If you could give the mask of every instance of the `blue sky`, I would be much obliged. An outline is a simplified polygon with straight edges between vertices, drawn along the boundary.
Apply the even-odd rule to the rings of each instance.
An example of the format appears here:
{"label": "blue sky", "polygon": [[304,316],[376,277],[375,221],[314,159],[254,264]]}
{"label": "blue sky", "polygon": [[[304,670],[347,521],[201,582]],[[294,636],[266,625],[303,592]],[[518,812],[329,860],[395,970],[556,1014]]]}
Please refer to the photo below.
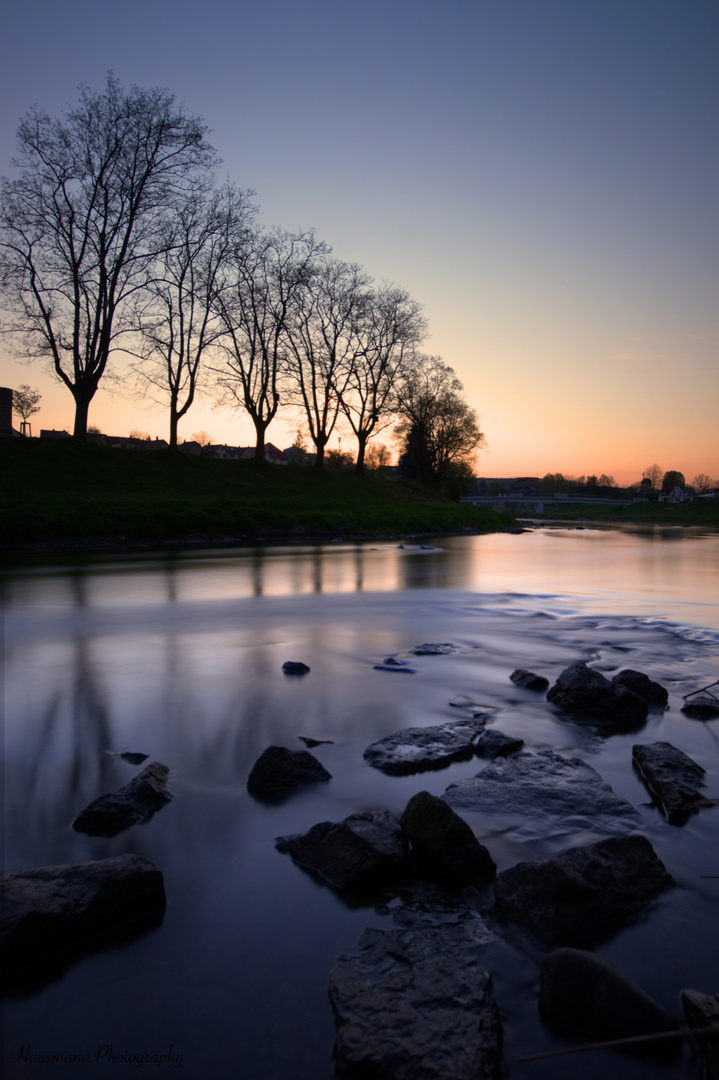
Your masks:
{"label": "blue sky", "polygon": [[[0,169],[8,174],[17,120],[35,101],[55,114],[76,100],[79,82],[100,89],[110,68],[124,84],[164,85],[209,125],[226,174],[241,187],[255,188],[265,223],[315,229],[341,258],[362,263],[373,276],[405,286],[425,307],[432,335],[426,346],[455,368],[481,417],[489,445],[478,466],[483,475],[609,472],[628,482],[650,464],[719,476],[716,406],[719,388],[719,182],[719,4],[702,0],[495,0],[474,2],[265,3],[130,1],[112,8],[75,0],[60,5],[42,0],[27,8],[15,3],[6,15]],[[0,359],[0,383],[38,385],[44,392],[41,426],[68,427],[72,417],[71,396],[36,369]],[[142,411],[120,395],[98,394],[90,420],[121,435],[134,426],[164,436],[166,416]],[[193,410],[183,423],[182,435],[204,428],[218,441],[250,441],[247,423],[207,406]],[[289,443],[292,424],[268,432],[280,446]]]}

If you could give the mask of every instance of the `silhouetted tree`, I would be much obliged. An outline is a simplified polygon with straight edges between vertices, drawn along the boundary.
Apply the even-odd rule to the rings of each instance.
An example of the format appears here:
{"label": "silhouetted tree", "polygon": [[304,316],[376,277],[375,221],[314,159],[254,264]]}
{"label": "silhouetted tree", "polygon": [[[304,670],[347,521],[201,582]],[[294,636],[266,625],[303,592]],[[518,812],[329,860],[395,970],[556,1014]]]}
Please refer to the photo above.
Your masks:
{"label": "silhouetted tree", "polygon": [[671,493],[675,487],[685,488],[686,484],[684,476],[681,472],[674,470],[668,470],[664,475],[662,481],[662,492],[666,494]]}
{"label": "silhouetted tree", "polygon": [[21,175],[15,180],[4,179],[0,201],[0,278],[7,308],[13,315],[6,328],[18,335],[22,356],[49,360],[57,377],[68,387],[75,400],[74,437],[85,440],[89,405],[107,368],[119,334],[128,329],[128,302],[146,282],[148,270],[166,244],[162,223],[169,207],[183,203],[201,175],[215,163],[215,153],[205,140],[206,129],[198,118],[187,116],[167,90],[123,89],[111,73],[101,94],[82,87],[79,104],[57,120],[35,107],[23,118],[17,131],[18,155],[12,163]]}
{"label": "silhouetted tree", "polygon": [[249,235],[250,223],[256,211],[250,201],[253,192],[237,190],[227,185],[220,191],[198,187],[179,208],[167,214],[161,233],[162,252],[155,264],[153,275],[139,297],[136,326],[138,330],[135,373],[142,396],[170,406],[170,449],[176,449],[178,441],[178,423],[193,404],[199,384],[202,357],[224,330],[216,305],[224,264],[236,248],[241,248]]}
{"label": "silhouetted tree", "polygon": [[477,451],[484,441],[477,414],[465,401],[463,386],[451,368],[438,357],[420,355],[405,364],[397,389],[397,412],[401,418],[395,430],[402,447],[402,469],[407,477],[440,490],[446,487],[454,467],[474,466]]}
{"label": "silhouetted tree", "polygon": [[694,476],[692,483],[698,494],[702,494],[711,490],[715,485],[710,476],[706,474],[701,473]]}
{"label": "silhouetted tree", "polygon": [[663,472],[661,466],[656,463],[654,463],[643,470],[642,477],[650,481],[652,489],[655,490],[659,488],[662,480]]}
{"label": "silhouetted tree", "polygon": [[32,388],[26,384],[22,384],[12,392],[12,402],[13,408],[21,417],[23,422],[27,423],[30,417],[40,411],[40,407],[39,403],[42,396],[38,390]]}
{"label": "silhouetted tree", "polygon": [[327,250],[324,244],[316,240],[312,232],[296,234],[275,230],[256,232],[250,242],[237,246],[224,265],[222,286],[217,295],[216,308],[223,327],[222,345],[223,361],[212,365],[221,399],[245,410],[252,420],[256,432],[255,462],[264,463],[265,432],[278,411],[280,396],[280,380],[285,368],[288,351],[289,324],[297,322],[319,265]]}

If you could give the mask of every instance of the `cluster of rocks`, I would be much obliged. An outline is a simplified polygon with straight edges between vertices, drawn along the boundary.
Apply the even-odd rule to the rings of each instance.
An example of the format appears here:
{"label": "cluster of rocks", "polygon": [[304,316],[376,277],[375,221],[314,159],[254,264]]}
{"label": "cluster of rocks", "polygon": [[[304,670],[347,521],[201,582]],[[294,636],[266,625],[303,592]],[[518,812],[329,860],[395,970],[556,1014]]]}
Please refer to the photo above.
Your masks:
{"label": "cluster of rocks", "polygon": [[[132,940],[160,924],[166,905],[163,875],[150,861],[132,853],[111,858],[4,872],[0,884],[0,984],[3,993],[26,993],[59,976],[80,957],[104,948]],[[73,822],[74,830],[92,836],[112,837],[135,824],[145,823],[173,797],[167,786],[170,768],[154,761],[120,790],[95,799]],[[148,755],[126,751],[116,757],[131,764],[140,764]]]}
{"label": "cluster of rocks", "polygon": [[[391,909],[392,929],[365,929],[355,951],[340,957],[330,976],[330,996],[337,1026],[335,1061],[340,1075],[453,1078],[480,1077],[491,1080],[502,1075],[501,1026],[486,957],[486,946],[512,924],[527,930],[549,950],[541,967],[538,1007],[546,1024],[570,1035],[601,1039],[674,1032],[679,1023],[623,973],[590,951],[596,944],[643,917],[674,880],[638,827],[641,814],[582,760],[548,751],[522,751],[523,742],[494,728],[492,713],[475,710],[470,718],[425,728],[407,728],[369,745],[364,752],[364,761],[390,775],[411,775],[477,756],[493,759],[476,776],[449,784],[442,798],[420,790],[397,818],[385,808],[354,814],[338,822],[320,822],[305,833],[277,838],[276,848],[354,905],[397,897],[402,903]],[[651,709],[666,707],[667,691],[640,672],[625,670],[610,680],[579,662],[566,669],[551,688],[544,677],[519,668],[509,678],[522,689],[545,693],[549,702],[576,719],[614,730],[637,730]],[[603,839],[518,864],[498,874],[493,858],[458,811],[519,814],[539,830],[559,823],[568,830],[610,833]],[[692,812],[712,802],[698,792],[705,770],[668,742],[634,746],[633,762],[658,808],[671,824],[680,824]],[[269,797],[267,765],[278,765],[275,791],[284,796],[300,784],[331,779],[322,765],[307,752],[270,747],[255,764],[247,788],[259,797]],[[688,1022],[699,1029],[699,1017],[717,1015],[719,998],[686,990],[683,1005]],[[419,655],[447,654],[451,645],[417,646]],[[408,670],[404,665],[388,658],[387,669]]]}

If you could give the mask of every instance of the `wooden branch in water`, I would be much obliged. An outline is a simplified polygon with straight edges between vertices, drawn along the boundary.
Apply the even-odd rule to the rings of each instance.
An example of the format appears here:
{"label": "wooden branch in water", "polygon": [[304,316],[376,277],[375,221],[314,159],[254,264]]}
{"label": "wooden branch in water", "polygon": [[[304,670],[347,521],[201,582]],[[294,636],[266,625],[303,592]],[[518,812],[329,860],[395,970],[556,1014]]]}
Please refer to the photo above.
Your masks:
{"label": "wooden branch in water", "polygon": [[697,1028],[681,1028],[674,1031],[623,1038],[594,1043],[562,1048],[523,1056],[516,1059],[516,1063],[523,1063],[560,1056],[591,1051],[666,1039],[681,1038],[703,1034],[714,1033],[719,1037],[719,1025],[715,1024],[707,1027]]}

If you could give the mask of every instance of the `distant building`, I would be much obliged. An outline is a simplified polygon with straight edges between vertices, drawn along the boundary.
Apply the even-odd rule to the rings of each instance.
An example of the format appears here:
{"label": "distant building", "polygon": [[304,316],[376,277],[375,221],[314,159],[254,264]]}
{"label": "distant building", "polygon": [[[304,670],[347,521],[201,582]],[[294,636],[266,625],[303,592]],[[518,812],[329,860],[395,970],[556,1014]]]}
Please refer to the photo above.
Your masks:
{"label": "distant building", "polygon": [[153,440],[147,439],[142,439],[131,436],[103,436],[98,435],[90,437],[95,441],[100,441],[105,445],[113,449],[155,450],[162,449],[167,449],[168,445],[164,439],[157,438]]}
{"label": "distant building", "polygon": [[41,429],[40,434],[40,439],[66,439],[71,437],[69,433],[65,430]]}

